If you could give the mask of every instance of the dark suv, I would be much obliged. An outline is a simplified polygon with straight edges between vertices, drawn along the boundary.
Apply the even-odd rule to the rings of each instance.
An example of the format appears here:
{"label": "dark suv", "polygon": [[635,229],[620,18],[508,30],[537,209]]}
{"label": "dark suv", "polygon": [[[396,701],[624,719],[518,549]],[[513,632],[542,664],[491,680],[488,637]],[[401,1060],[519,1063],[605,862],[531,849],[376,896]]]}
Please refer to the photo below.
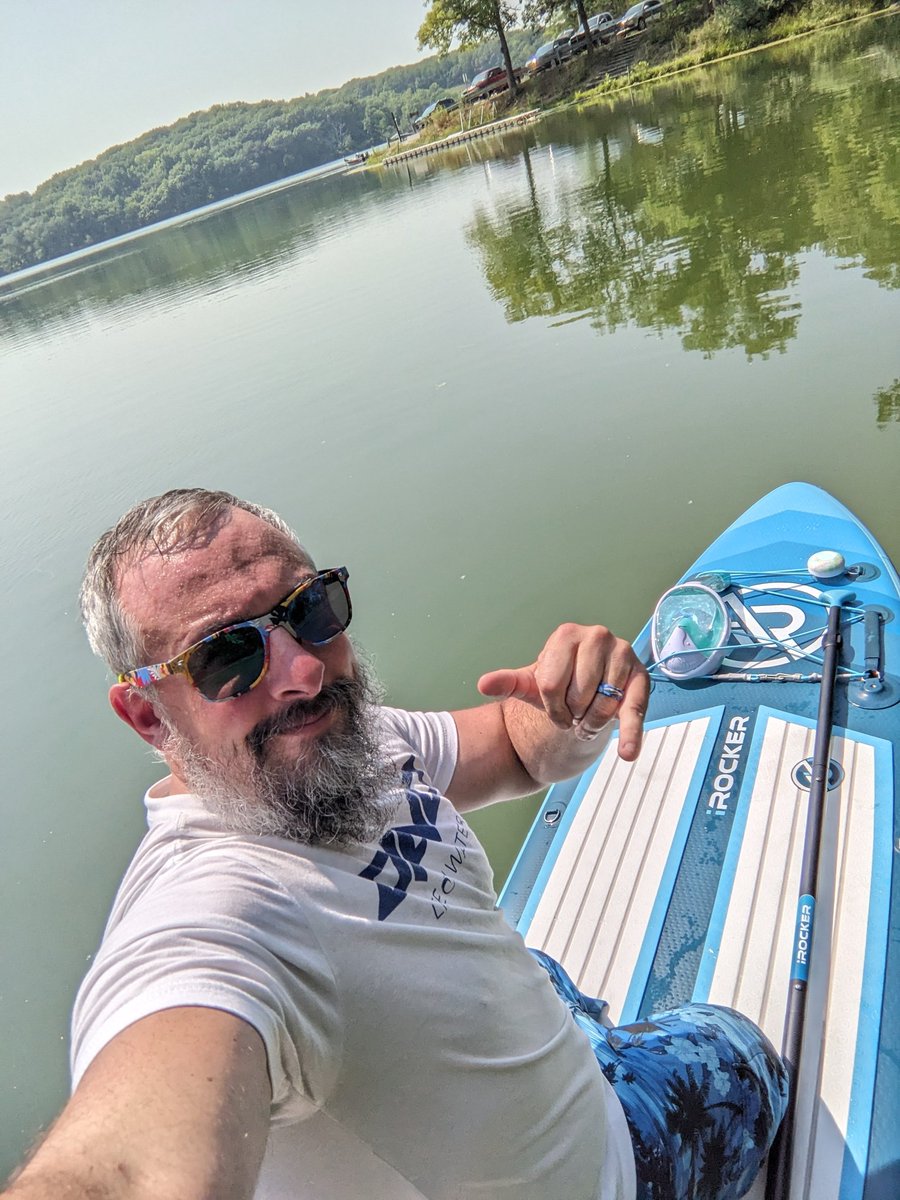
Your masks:
{"label": "dark suv", "polygon": [[413,127],[418,130],[423,128],[434,114],[440,110],[447,111],[451,111],[458,107],[458,102],[454,99],[450,97],[444,97],[429,104],[418,116],[413,119]]}

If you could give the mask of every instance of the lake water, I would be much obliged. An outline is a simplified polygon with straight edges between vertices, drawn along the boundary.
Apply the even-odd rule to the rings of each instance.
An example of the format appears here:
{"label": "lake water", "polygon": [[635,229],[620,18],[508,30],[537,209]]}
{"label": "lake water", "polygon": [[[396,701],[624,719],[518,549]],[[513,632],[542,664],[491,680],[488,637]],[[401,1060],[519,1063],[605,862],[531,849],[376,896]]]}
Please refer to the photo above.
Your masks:
{"label": "lake water", "polygon": [[[900,20],[894,14],[738,60],[583,111],[571,109],[524,130],[384,171],[304,181],[0,288],[0,392],[3,415],[0,557],[8,629],[4,657],[5,780],[0,851],[0,1174],[65,1096],[68,1014],[75,987],[96,944],[118,877],[144,827],[140,794],[158,772],[141,745],[106,709],[104,675],[83,641],[74,602],[84,557],[93,539],[136,499],[179,485],[222,487],[272,505],[296,526],[319,562],[350,565],[357,640],[371,652],[394,702],[410,707],[458,707],[477,701],[475,681],[484,669],[529,662],[559,620],[602,621],[631,636],[641,627],[658,596],[723,527],[768,489],[793,478],[821,484],[849,505],[900,560]],[[502,876],[527,826],[532,805],[487,812],[476,821]]]}

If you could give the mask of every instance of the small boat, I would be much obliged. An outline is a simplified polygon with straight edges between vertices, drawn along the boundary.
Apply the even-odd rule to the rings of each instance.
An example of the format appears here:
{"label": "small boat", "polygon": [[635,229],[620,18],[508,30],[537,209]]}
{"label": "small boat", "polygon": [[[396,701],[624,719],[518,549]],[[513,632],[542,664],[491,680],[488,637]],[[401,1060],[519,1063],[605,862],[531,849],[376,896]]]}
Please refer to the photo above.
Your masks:
{"label": "small boat", "polygon": [[[549,791],[501,894],[501,906],[529,944],[558,958],[584,992],[608,1000],[612,1021],[625,1024],[689,1001],[728,1004],[756,1020],[797,1069],[789,1146],[770,1172],[779,1170],[789,1200],[872,1200],[900,1196],[900,795],[896,760],[900,739],[900,580],[878,542],[844,506],[818,487],[790,482],[764,497],[726,529],[665,596],[635,644],[653,679],[644,745],[638,761],[628,765],[616,756],[615,734],[593,769]],[[808,881],[809,843],[819,847],[814,884]],[[805,995],[805,1018],[797,1032],[794,1005]],[[763,1200],[765,1181],[760,1178],[749,1195]]]}
{"label": "small boat", "polygon": [[355,166],[364,164],[368,158],[368,152],[361,152],[344,158],[344,162],[349,166]]}

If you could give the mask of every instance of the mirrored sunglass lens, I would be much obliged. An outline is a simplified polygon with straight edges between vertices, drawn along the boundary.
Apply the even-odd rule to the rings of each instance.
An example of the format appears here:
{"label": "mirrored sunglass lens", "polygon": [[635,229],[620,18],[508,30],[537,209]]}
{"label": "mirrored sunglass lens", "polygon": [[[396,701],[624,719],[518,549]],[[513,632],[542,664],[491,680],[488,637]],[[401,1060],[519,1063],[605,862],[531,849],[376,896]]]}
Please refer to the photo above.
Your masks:
{"label": "mirrored sunglass lens", "polygon": [[295,599],[289,607],[287,617],[289,624],[296,637],[313,644],[322,644],[335,637],[346,629],[350,620],[350,608],[348,595],[340,580],[333,580],[327,583],[317,579]]}
{"label": "mirrored sunglass lens", "polygon": [[193,682],[204,697],[210,700],[224,700],[235,696],[248,689],[260,678],[265,662],[265,649],[263,635],[252,625],[220,633],[198,646],[189,659],[188,665]]}

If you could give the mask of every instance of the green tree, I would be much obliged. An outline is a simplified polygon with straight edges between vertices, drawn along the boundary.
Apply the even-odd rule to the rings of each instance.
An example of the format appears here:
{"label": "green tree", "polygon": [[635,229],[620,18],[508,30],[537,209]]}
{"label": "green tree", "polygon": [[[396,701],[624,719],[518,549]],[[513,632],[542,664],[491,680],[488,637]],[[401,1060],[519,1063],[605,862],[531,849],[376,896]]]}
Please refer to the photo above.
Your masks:
{"label": "green tree", "polygon": [[[419,112],[429,102],[461,89],[464,80],[501,55],[497,32],[488,41],[351,81],[339,87],[285,101],[218,105],[148,133],[42,183],[33,191],[0,199],[0,274],[24,268],[209,203],[343,157],[349,149],[382,143],[393,130],[392,115]],[[512,29],[505,34],[509,52],[518,61],[530,54],[535,33]]]}
{"label": "green tree", "polygon": [[492,35],[497,35],[512,94],[517,94],[518,88],[507,38],[507,27],[515,23],[516,14],[512,6],[502,0],[430,0],[426,17],[417,33],[419,48],[431,47],[446,54],[455,40],[461,47],[470,46]]}

